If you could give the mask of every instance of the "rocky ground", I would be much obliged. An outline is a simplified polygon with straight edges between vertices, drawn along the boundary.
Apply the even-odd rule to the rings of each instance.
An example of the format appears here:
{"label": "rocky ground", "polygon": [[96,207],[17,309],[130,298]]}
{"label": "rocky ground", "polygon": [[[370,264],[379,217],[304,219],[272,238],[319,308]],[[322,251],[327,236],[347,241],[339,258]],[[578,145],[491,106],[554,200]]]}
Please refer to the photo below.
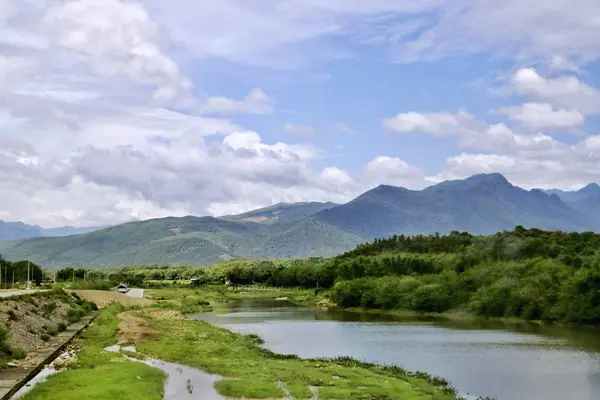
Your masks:
{"label": "rocky ground", "polygon": [[127,307],[130,306],[144,306],[151,305],[152,301],[148,299],[131,297],[121,293],[109,291],[93,290],[77,290],[76,293],[82,298],[95,303],[101,308],[113,302],[118,302]]}
{"label": "rocky ground", "polygon": [[5,342],[8,347],[4,350],[20,348],[29,353],[37,349],[51,345],[51,338],[60,331],[59,324],[68,325],[68,311],[78,306],[70,295],[55,296],[48,293],[25,295],[0,300],[0,327],[5,327],[8,331]]}

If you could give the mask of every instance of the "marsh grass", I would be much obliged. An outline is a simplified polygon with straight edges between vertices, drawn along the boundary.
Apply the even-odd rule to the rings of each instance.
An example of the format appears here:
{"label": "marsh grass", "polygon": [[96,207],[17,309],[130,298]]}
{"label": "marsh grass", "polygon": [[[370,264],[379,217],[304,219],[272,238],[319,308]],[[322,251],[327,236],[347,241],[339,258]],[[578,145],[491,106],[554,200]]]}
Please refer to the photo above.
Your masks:
{"label": "marsh grass", "polygon": [[223,380],[215,384],[216,389],[224,396],[235,398],[283,398],[285,394],[277,382],[282,382],[294,398],[312,398],[309,386],[319,387],[319,399],[369,399],[442,400],[456,399],[456,394],[445,380],[424,374],[412,374],[398,367],[385,367],[363,363],[349,358],[305,360],[293,355],[281,355],[259,347],[260,340],[254,335],[239,335],[202,321],[190,320],[165,320],[147,313],[145,317],[148,321],[149,328],[158,333],[152,341],[137,345],[137,350],[146,355],[199,368],[209,373],[224,376]]}
{"label": "marsh grass", "polygon": [[140,399],[155,400],[162,400],[165,374],[161,371],[141,363],[126,361],[121,355],[103,351],[104,347],[114,344],[118,325],[117,314],[124,310],[120,304],[113,304],[103,310],[77,341],[84,348],[78,355],[75,363],[67,370],[51,376],[44,382],[35,386],[31,391],[24,396],[24,400],[52,400],[56,399],[67,400],[93,399],[98,400],[136,400]]}

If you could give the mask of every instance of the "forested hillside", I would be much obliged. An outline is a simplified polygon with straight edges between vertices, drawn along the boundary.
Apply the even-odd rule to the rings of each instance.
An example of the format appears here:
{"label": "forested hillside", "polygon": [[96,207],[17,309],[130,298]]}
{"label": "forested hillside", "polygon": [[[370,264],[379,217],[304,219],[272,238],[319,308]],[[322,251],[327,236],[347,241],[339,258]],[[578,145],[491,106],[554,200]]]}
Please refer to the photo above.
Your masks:
{"label": "forested hillside", "polygon": [[399,235],[361,245],[351,251],[329,259],[321,258],[281,261],[255,260],[237,260],[215,265],[210,268],[181,267],[177,268],[167,266],[123,271],[140,280],[184,279],[199,278],[199,283],[262,284],[276,286],[299,286],[309,288],[329,288],[331,299],[341,307],[358,307],[387,310],[401,309],[423,312],[443,312],[451,310],[461,310],[483,316],[500,317],[515,317],[532,320],[557,321],[588,324],[600,324],[600,235],[592,233],[560,233],[518,227],[514,230],[487,236],[474,236],[467,233],[453,232],[447,235],[419,235],[414,237]]}
{"label": "forested hillside", "polygon": [[165,218],[127,223],[81,235],[55,238],[36,238],[10,242],[0,242],[0,254],[11,260],[29,259],[38,263],[56,267],[71,266],[85,266],[96,269],[157,263],[199,265],[240,258],[303,258],[319,256],[330,257],[351,249],[360,243],[400,234],[410,235],[439,233],[446,234],[452,231],[466,231],[475,235],[488,235],[496,232],[513,229],[517,226],[569,232],[600,231],[600,214],[594,204],[600,205],[600,197],[596,198],[596,186],[591,185],[578,192],[561,192],[545,193],[540,190],[527,190],[514,186],[499,174],[481,174],[462,180],[446,181],[419,191],[383,185],[366,192],[346,204],[338,205],[331,203],[283,203],[242,214],[223,217],[201,217]]}

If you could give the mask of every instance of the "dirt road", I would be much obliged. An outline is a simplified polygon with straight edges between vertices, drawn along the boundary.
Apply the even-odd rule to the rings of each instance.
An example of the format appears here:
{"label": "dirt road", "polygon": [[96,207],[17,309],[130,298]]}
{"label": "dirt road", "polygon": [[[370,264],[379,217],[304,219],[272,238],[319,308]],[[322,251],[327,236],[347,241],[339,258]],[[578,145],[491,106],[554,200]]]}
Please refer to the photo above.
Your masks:
{"label": "dirt road", "polygon": [[130,306],[139,305],[143,306],[152,304],[152,301],[148,299],[133,297],[118,292],[94,290],[76,290],[76,293],[81,297],[89,301],[95,302],[101,308],[113,302],[119,302],[126,306]]}
{"label": "dirt road", "polygon": [[24,290],[12,290],[0,291],[0,297],[4,298],[7,297],[16,296],[35,293],[47,291],[45,290],[39,290],[28,289]]}

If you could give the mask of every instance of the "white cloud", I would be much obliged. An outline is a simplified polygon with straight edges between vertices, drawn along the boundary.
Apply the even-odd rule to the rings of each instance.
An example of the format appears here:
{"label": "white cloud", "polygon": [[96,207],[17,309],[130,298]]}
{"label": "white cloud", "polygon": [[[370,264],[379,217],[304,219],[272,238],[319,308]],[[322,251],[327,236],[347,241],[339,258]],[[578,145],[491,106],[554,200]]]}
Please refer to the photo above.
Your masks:
{"label": "white cloud", "polygon": [[293,134],[307,135],[311,135],[315,133],[315,131],[313,127],[306,125],[297,124],[293,123],[285,123],[282,129],[283,132]]}
{"label": "white cloud", "polygon": [[550,102],[555,106],[578,111],[584,114],[600,114],[600,90],[590,86],[573,76],[566,76],[555,78],[546,78],[538,74],[536,70],[532,68],[522,68],[517,71],[512,78],[512,83],[515,90],[519,93],[536,97]]}
{"label": "white cloud", "polygon": [[532,129],[569,129],[582,127],[585,121],[584,116],[578,111],[562,109],[554,109],[552,105],[548,103],[526,103],[519,106],[506,107],[499,110],[499,112],[507,115],[512,120],[520,123]]}
{"label": "white cloud", "polygon": [[340,132],[347,133],[357,133],[356,130],[355,130],[346,124],[344,123],[336,123],[331,127],[336,130]]}
{"label": "white cloud", "polygon": [[193,86],[192,82],[182,75],[177,64],[161,48],[159,37],[159,29],[142,6],[136,2],[115,0],[73,0],[52,2],[46,12],[44,18],[45,29],[51,36],[58,48],[66,51],[79,61],[87,64],[96,73],[101,75],[127,78],[138,84],[149,85],[155,88],[154,98],[163,101],[169,101],[188,96]]}
{"label": "white cloud", "polygon": [[240,101],[235,100],[224,97],[212,97],[206,100],[199,105],[197,111],[202,114],[218,114],[222,115],[243,114],[269,114],[273,112],[271,101],[265,92],[260,89],[253,89],[244,100]]}
{"label": "white cloud", "polygon": [[551,57],[550,68],[558,71],[570,71],[578,73],[581,71],[578,65],[568,60],[565,56],[555,55]]}
{"label": "white cloud", "polygon": [[304,65],[319,59],[335,58],[349,50],[328,39],[344,36],[361,43],[387,46],[394,61],[405,62],[438,59],[462,54],[484,53],[495,56],[517,57],[524,60],[554,60],[554,64],[562,69],[594,60],[600,56],[600,46],[597,41],[600,31],[596,16],[600,14],[600,4],[595,0],[547,0],[542,3],[535,0],[506,0],[502,2],[433,0],[324,1],[289,0],[248,2],[241,0],[228,0],[210,3],[188,0],[168,3],[158,0],[145,0],[153,16],[165,25],[173,38],[201,58],[214,57],[245,63],[285,67]]}
{"label": "white cloud", "polygon": [[505,0],[501,2],[481,1],[454,2],[447,1],[435,8],[438,14],[430,18],[430,26],[424,30],[413,40],[402,39],[394,48],[396,59],[402,62],[409,62],[417,60],[433,60],[451,56],[478,53],[484,53],[496,56],[516,57],[525,60],[546,61],[554,57],[575,60],[580,64],[600,58],[600,46],[596,38],[600,35],[600,26],[597,21],[597,17],[600,13],[600,3],[595,0],[548,0],[541,2],[534,0]]}
{"label": "white cloud", "polygon": [[408,133],[412,132],[425,133],[440,136],[448,136],[460,134],[466,130],[468,125],[474,120],[474,116],[463,111],[454,114],[445,112],[439,112],[425,113],[415,112],[401,113],[391,118],[384,119],[383,122],[384,127],[393,132],[398,133]]}
{"label": "white cloud", "polygon": [[378,156],[367,164],[364,169],[362,178],[366,186],[370,188],[381,184],[385,184],[415,189],[422,189],[430,183],[426,180],[425,175],[422,171],[415,167],[396,157],[382,156]]}

